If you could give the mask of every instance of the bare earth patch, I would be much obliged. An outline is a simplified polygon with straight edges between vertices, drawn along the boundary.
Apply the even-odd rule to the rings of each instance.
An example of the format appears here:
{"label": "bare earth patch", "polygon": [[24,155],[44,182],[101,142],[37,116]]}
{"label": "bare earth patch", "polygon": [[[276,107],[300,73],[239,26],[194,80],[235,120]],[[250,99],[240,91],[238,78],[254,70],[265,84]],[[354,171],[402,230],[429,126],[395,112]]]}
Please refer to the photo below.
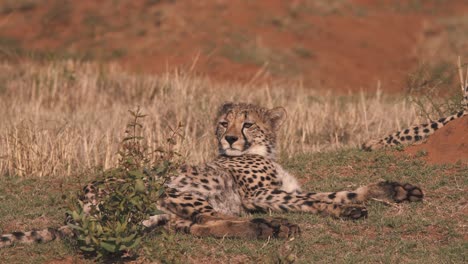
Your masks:
{"label": "bare earth patch", "polygon": [[455,120],[439,130],[434,134],[425,142],[419,145],[411,146],[406,149],[405,152],[413,156],[421,153],[425,153],[424,159],[431,164],[455,163],[460,161],[464,164],[468,164],[468,118],[466,115],[465,117]]}

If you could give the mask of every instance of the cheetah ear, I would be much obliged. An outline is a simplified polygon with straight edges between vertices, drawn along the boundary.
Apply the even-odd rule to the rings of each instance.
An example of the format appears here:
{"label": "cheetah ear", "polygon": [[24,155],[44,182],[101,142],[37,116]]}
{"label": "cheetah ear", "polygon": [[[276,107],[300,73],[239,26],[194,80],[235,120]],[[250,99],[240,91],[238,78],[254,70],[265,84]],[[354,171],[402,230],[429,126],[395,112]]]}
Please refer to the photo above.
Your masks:
{"label": "cheetah ear", "polygon": [[275,107],[275,108],[268,110],[268,115],[270,119],[272,126],[275,129],[277,129],[283,124],[286,119],[287,115],[285,108],[281,107]]}

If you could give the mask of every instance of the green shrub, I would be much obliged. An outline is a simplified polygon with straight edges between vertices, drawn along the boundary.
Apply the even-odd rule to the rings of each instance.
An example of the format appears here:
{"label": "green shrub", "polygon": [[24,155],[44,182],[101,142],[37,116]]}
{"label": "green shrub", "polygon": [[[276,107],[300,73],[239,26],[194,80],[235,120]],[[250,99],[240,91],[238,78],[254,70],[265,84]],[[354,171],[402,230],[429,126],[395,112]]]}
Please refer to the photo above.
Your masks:
{"label": "green shrub", "polygon": [[94,187],[100,192],[98,204],[92,206],[89,214],[85,213],[86,203],[75,197],[71,200],[69,214],[73,219],[73,223],[68,224],[76,233],[78,247],[87,254],[101,258],[126,256],[134,254],[136,248],[140,243],[145,233],[145,227],[140,223],[152,215],[161,214],[156,205],[156,201],[164,191],[164,182],[179,166],[180,155],[173,149],[179,136],[180,126],[172,132],[165,145],[153,151],[144,146],[144,138],[138,135],[143,125],[138,121],[146,115],[141,115],[140,108],[130,112],[133,120],[127,125],[126,136],[122,141],[119,153],[120,157],[119,164],[117,168],[103,172],[101,179],[93,182]]}

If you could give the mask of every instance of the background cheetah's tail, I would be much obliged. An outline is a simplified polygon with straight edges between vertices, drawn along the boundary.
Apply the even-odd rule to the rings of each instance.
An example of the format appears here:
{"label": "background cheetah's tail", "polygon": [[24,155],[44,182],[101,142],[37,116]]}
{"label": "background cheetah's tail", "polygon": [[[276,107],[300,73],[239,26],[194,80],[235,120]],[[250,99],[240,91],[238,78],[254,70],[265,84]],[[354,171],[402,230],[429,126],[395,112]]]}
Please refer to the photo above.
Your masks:
{"label": "background cheetah's tail", "polygon": [[[400,145],[407,145],[417,143],[424,139],[433,134],[436,130],[441,128],[451,121],[464,116],[468,114],[468,67],[467,72],[465,79],[461,71],[460,72],[460,79],[462,92],[463,96],[462,103],[463,110],[450,116],[441,118],[439,120],[430,122],[425,124],[417,125],[411,127],[404,130],[398,131],[383,138],[378,139],[370,140],[362,144],[361,149],[368,151],[370,151],[386,147]],[[461,69],[460,61],[459,63],[459,69]]]}
{"label": "background cheetah's tail", "polygon": [[413,126],[409,128],[390,134],[385,137],[380,139],[370,140],[361,145],[362,150],[371,151],[386,147],[401,145],[408,145],[420,142],[425,139],[431,135],[437,130],[448,124],[450,122],[454,120],[462,117],[468,114],[468,108],[450,116],[441,118],[436,121],[432,121],[428,123]]}

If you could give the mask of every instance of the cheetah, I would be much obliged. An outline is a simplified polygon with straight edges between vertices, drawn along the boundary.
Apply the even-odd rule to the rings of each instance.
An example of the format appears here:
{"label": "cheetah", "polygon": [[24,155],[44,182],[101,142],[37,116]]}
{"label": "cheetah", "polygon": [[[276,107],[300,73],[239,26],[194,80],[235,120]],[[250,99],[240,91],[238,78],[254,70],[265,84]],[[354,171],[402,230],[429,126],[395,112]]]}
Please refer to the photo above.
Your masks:
{"label": "cheetah", "polygon": [[367,151],[371,151],[387,147],[402,145],[408,145],[421,143],[436,131],[446,125],[450,122],[454,120],[462,117],[468,115],[468,85],[466,85],[464,89],[462,88],[464,94],[462,102],[462,105],[464,109],[452,115],[438,119],[438,120],[413,126],[400,131],[395,132],[382,138],[370,140],[362,144],[361,148]]}
{"label": "cheetah", "polygon": [[[373,198],[391,200],[395,202],[412,202],[421,201],[424,195],[421,189],[411,184],[403,184],[396,182],[384,181],[360,187],[351,191],[323,192],[316,193],[303,191],[296,178],[285,170],[276,160],[276,145],[277,133],[286,117],[286,110],[281,107],[269,109],[248,103],[225,103],[220,108],[216,116],[215,134],[218,142],[219,154],[213,161],[197,166],[182,166],[177,174],[166,185],[166,191],[159,199],[158,206],[164,213],[143,221],[143,225],[149,228],[162,225],[170,229],[200,237],[210,236],[219,238],[228,237],[249,239],[286,238],[300,234],[300,228],[286,219],[280,218],[248,218],[251,212],[298,212],[319,214],[336,218],[353,220],[367,217],[368,213],[364,203]],[[66,225],[58,229],[47,229],[38,231],[18,232],[1,236],[0,247],[10,245],[16,242],[30,243],[37,242],[44,242],[70,235],[71,231]],[[95,202],[97,195],[91,194],[92,185],[85,190],[88,198],[87,202]]]}

